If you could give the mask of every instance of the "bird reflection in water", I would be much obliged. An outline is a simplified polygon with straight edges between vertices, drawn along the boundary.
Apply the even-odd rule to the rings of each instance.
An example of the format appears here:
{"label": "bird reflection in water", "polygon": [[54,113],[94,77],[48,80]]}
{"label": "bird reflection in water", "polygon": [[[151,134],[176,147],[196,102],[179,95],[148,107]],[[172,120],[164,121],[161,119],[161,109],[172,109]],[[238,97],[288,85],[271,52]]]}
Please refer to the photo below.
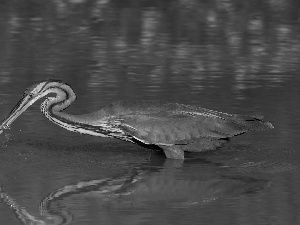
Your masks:
{"label": "bird reflection in water", "polygon": [[253,131],[269,129],[273,128],[272,124],[262,120],[261,116],[247,116],[223,113],[189,105],[151,101],[116,102],[93,113],[81,115],[71,115],[63,112],[77,97],[70,86],[57,80],[47,80],[32,85],[25,91],[23,97],[14,108],[0,126],[0,134],[4,129],[8,129],[12,122],[26,110],[31,105],[39,99],[53,93],[57,95],[54,97],[47,97],[45,101],[41,104],[41,110],[46,117],[54,123],[70,131],[102,137],[111,137],[142,145],[145,147],[153,145],[160,147],[164,152],[167,158],[178,159],[184,159],[184,151],[195,152],[201,152],[214,149],[219,147],[231,137],[242,134],[248,131]]}
{"label": "bird reflection in water", "polygon": [[49,213],[46,209],[41,207],[41,218],[37,218],[29,213],[26,209],[19,204],[15,199],[3,190],[3,188],[0,188],[0,200],[11,208],[21,222],[26,225],[61,225],[70,224],[73,218],[73,217],[69,212],[65,211],[61,211],[57,214],[53,214]]}
{"label": "bird reflection in water", "polygon": [[247,177],[243,172],[241,176],[233,176],[229,167],[225,168],[215,164],[205,162],[200,159],[184,161],[170,160],[161,161],[161,157],[157,156],[152,161],[141,164],[133,168],[131,172],[107,178],[82,181],[64,186],[53,191],[46,196],[40,203],[40,209],[41,219],[36,218],[30,214],[9,195],[1,189],[0,195],[0,199],[13,210],[24,224],[53,225],[69,224],[76,215],[73,215],[60,205],[65,201],[75,196],[88,199],[89,198],[98,199],[103,205],[108,204],[111,209],[146,209],[159,206],[181,208],[201,206],[214,202],[221,198],[236,196],[243,194],[254,193],[264,188],[270,182],[264,179],[258,179],[251,177]]}

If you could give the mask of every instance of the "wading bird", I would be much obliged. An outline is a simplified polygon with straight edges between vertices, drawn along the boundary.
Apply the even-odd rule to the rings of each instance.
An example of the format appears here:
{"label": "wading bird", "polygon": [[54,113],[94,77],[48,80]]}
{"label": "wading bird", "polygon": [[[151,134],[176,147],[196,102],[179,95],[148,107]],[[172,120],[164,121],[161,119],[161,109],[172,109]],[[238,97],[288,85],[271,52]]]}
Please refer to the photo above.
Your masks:
{"label": "wading bird", "polygon": [[4,129],[8,129],[12,122],[31,105],[39,99],[51,93],[55,93],[56,97],[47,97],[45,101],[41,104],[41,111],[49,120],[62,127],[70,131],[102,137],[111,137],[135,143],[144,146],[159,146],[164,152],[167,158],[178,159],[184,159],[184,151],[196,152],[200,152],[214,149],[219,147],[231,137],[250,131],[261,130],[273,128],[271,123],[263,121],[261,117],[222,113],[198,107],[188,105],[172,103],[166,103],[151,101],[115,102],[110,105],[92,113],[80,115],[71,115],[62,111],[67,108],[77,97],[70,86],[57,80],[48,80],[31,85],[24,93],[22,98],[10,113],[0,126],[0,134]]}

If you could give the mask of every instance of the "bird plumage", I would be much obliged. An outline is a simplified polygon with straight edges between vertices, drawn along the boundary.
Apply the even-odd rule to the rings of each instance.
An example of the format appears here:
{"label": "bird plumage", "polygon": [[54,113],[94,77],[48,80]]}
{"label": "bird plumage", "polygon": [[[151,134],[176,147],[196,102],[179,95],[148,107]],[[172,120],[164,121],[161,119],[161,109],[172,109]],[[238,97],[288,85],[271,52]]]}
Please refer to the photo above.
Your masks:
{"label": "bird plumage", "polygon": [[223,113],[210,110],[198,107],[174,103],[167,103],[151,101],[138,101],[133,102],[116,102],[101,110],[101,114],[107,115],[110,120],[116,120],[120,122],[119,126],[129,137],[147,144],[154,144],[159,146],[166,151],[180,152],[174,156],[169,153],[170,158],[183,158],[183,151],[199,152],[214,149],[227,141],[231,137],[250,131],[269,129],[273,127],[270,123],[264,121],[257,117]]}
{"label": "bird plumage", "polygon": [[53,122],[68,130],[97,136],[112,137],[144,145],[156,145],[162,148],[168,158],[183,159],[185,151],[199,152],[214,149],[220,146],[229,138],[246,132],[273,128],[271,123],[263,121],[261,117],[255,116],[246,116],[219,112],[199,107],[174,103],[168,103],[153,101],[118,101],[93,113],[78,115],[71,115],[62,111],[75,100],[76,96],[71,87],[58,81],[51,80],[41,82],[30,87],[24,94],[23,98],[0,126],[0,130],[6,129],[12,122],[16,118],[38,99],[43,97],[50,93],[56,93],[56,97],[47,98],[41,105],[41,109],[45,116]]}

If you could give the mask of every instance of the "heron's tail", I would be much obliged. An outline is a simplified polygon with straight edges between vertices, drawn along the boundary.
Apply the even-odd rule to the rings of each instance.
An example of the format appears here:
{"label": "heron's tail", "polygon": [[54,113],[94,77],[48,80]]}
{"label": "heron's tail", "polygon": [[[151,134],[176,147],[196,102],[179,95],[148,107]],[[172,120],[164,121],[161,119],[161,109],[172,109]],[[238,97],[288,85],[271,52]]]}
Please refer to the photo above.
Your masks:
{"label": "heron's tail", "polygon": [[231,120],[228,120],[240,129],[247,131],[260,131],[269,129],[273,129],[274,127],[271,123],[263,120],[264,116],[259,115],[251,116],[243,115],[239,115],[233,114]]}

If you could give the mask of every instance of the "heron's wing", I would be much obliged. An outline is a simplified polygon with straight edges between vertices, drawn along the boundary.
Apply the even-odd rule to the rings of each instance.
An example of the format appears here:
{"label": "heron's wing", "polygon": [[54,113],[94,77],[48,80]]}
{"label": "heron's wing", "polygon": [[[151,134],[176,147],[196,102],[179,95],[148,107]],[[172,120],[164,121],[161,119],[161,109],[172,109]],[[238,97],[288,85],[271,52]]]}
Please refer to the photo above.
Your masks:
{"label": "heron's wing", "polygon": [[122,121],[120,125],[125,132],[135,138],[145,143],[152,144],[174,145],[175,144],[186,144],[203,140],[203,138],[212,139],[224,139],[230,137],[252,130],[261,130],[269,128],[273,128],[271,124],[262,120],[260,118],[256,117],[222,113],[204,109],[200,110],[177,110],[148,114],[131,114],[118,116],[121,121]]}

